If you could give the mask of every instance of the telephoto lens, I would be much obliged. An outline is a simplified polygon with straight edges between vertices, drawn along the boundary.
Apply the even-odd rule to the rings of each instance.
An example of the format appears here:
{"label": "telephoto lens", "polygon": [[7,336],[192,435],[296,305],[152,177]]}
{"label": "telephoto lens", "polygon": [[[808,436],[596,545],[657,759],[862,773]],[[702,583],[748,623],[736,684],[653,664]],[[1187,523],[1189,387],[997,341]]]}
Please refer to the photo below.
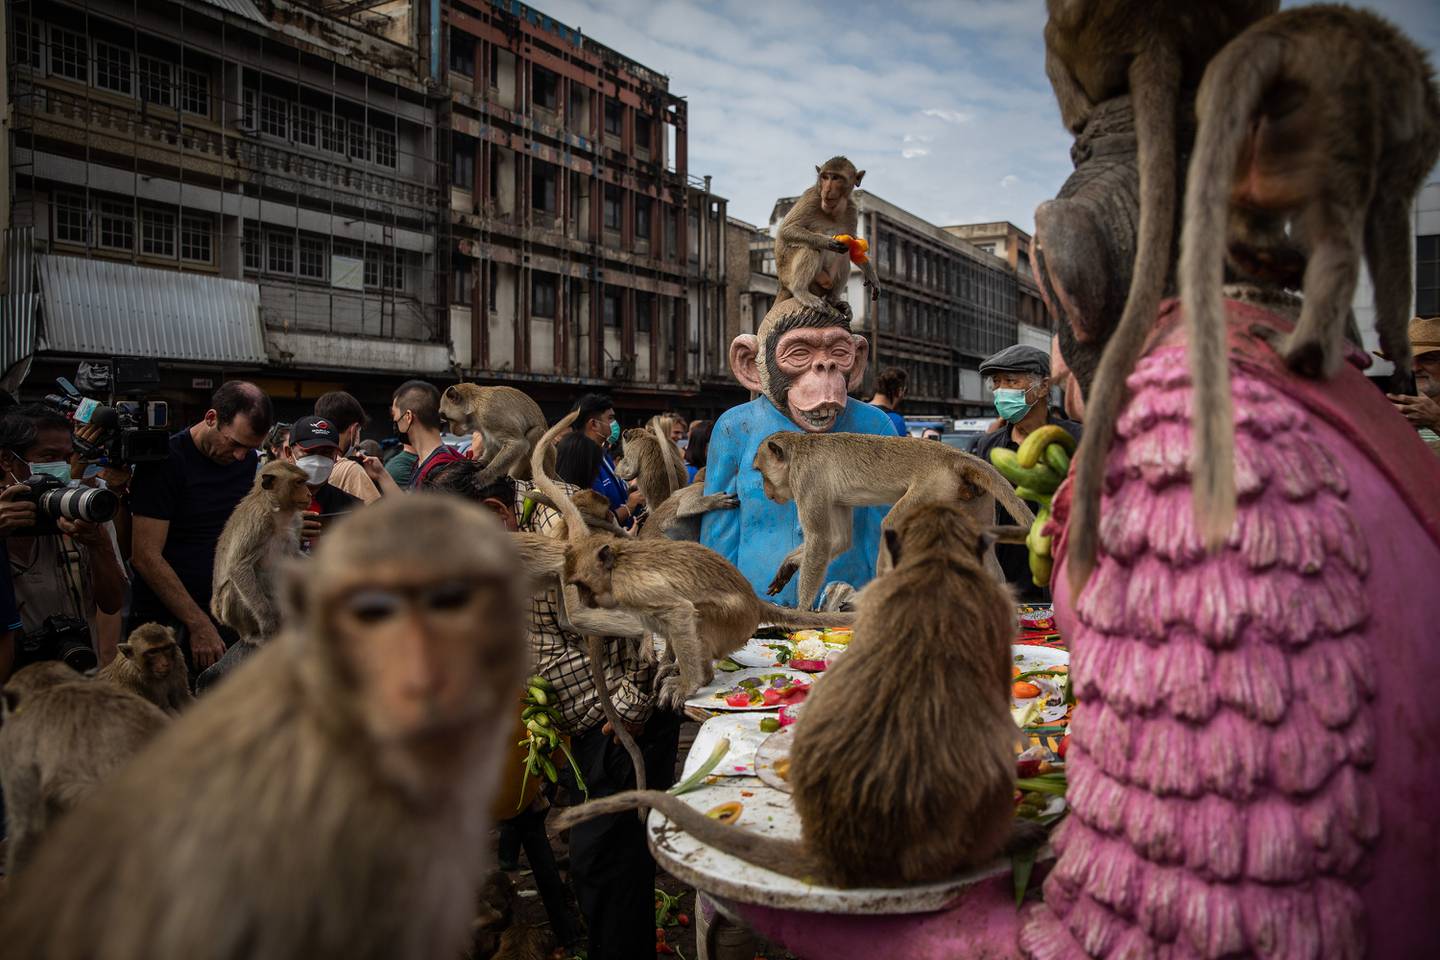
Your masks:
{"label": "telephoto lens", "polygon": [[110,490],[82,487],[42,491],[36,498],[37,511],[50,517],[101,523],[111,520],[117,512],[119,505],[119,498]]}

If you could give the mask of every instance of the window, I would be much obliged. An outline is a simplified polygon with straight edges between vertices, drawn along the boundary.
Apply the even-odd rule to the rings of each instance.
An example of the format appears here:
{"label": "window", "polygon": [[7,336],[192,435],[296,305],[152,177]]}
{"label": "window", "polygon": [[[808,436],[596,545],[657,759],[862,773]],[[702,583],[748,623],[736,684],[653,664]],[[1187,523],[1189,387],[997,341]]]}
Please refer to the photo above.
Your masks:
{"label": "window", "polygon": [[132,93],[132,51],[97,39],[95,46],[95,85],[99,88],[127,95]]}
{"label": "window", "polygon": [[55,227],[55,239],[59,242],[79,244],[88,244],[88,213],[83,195],[73,194],[56,194],[53,200]]}
{"label": "window", "polygon": [[284,99],[278,96],[267,94],[262,94],[260,100],[260,129],[262,133],[284,139],[288,136],[288,104]]}
{"label": "window", "polygon": [[463,134],[455,133],[452,142],[452,185],[465,190],[474,190],[475,186],[476,140]]}
{"label": "window", "polygon": [[533,105],[552,110],[559,109],[559,78],[555,73],[535,65],[532,69],[533,87]]}
{"label": "window", "polygon": [[367,249],[364,256],[363,283],[365,287],[380,287],[380,268],[378,250],[372,249]]}
{"label": "window", "polygon": [[636,238],[648,242],[651,237],[651,223],[652,201],[649,197],[637,196],[635,210],[635,230]]}
{"label": "window", "polygon": [[618,100],[610,99],[606,101],[604,115],[604,129],[605,133],[621,137],[623,128],[623,107]]}
{"label": "window", "polygon": [[319,130],[319,114],[316,108],[299,104],[295,109],[294,128],[293,128],[295,143],[312,147],[318,146]]}
{"label": "window", "polygon": [[170,107],[174,107],[174,96],[172,72],[172,64],[159,58],[141,54],[138,59],[140,99],[147,103]]}
{"label": "window", "polygon": [[620,187],[607,184],[604,188],[603,215],[603,225],[605,229],[617,230],[621,228],[621,214],[622,204]]}
{"label": "window", "polygon": [[299,242],[299,275],[304,278],[322,280],[326,279],[328,259],[326,238],[301,235]]}
{"label": "window", "polygon": [[650,117],[642,113],[636,113],[635,120],[635,144],[637,149],[650,150],[652,146],[652,136],[653,124]]}
{"label": "window", "polygon": [[333,153],[345,154],[346,129],[346,122],[342,117],[321,114],[322,148]]}
{"label": "window", "polygon": [[452,284],[451,303],[459,305],[469,305],[473,304],[474,284],[474,276],[469,261],[461,261],[457,258],[456,262],[452,266]]}
{"label": "window", "polygon": [[348,156],[353,159],[364,160],[369,159],[368,144],[366,133],[366,125],[360,121],[349,121]]}
{"label": "window", "polygon": [[536,160],[532,168],[531,198],[533,209],[554,214],[557,209],[557,170],[553,165]]}
{"label": "window", "polygon": [[548,319],[554,319],[556,315],[556,277],[552,274],[537,272],[532,272],[531,311],[532,317]]}
{"label": "window", "polygon": [[607,287],[603,295],[603,322],[605,327],[616,328],[620,327],[621,307],[621,292],[615,289]]}
{"label": "window", "polygon": [[295,270],[295,238],[293,234],[272,232],[266,234],[266,271],[270,273],[293,274]]}
{"label": "window", "polygon": [[259,271],[262,266],[261,242],[259,230],[255,227],[245,227],[243,237],[243,250],[244,268],[248,271]]}
{"label": "window", "polygon": [[647,292],[637,292],[635,296],[635,309],[636,313],[635,322],[637,333],[650,333],[652,326],[653,295]]}
{"label": "window", "polygon": [[1416,315],[1424,317],[1434,316],[1440,313],[1440,235],[1417,236],[1416,259],[1416,297],[1415,301]]}
{"label": "window", "polygon": [[242,92],[242,101],[240,126],[247,131],[255,130],[258,119],[258,91],[246,87]]}
{"label": "window", "polygon": [[474,77],[475,51],[475,38],[470,34],[452,27],[450,31],[449,62],[450,69],[461,75],[468,77]]}
{"label": "window", "polygon": [[133,251],[135,244],[135,228],[133,207],[129,202],[101,201],[100,208],[99,246],[106,248],[129,251]]}
{"label": "window", "polygon": [[395,131],[378,128],[371,128],[373,159],[376,164],[392,168],[396,166],[397,139]]}
{"label": "window", "polygon": [[42,69],[44,43],[42,33],[43,28],[29,17],[15,16],[14,21],[16,59],[17,65],[26,65],[36,70]]}
{"label": "window", "polygon": [[700,224],[698,212],[691,209],[688,214],[688,233],[687,237],[688,251],[688,258],[691,263],[698,262],[699,256],[699,248],[701,239],[700,232]]}
{"label": "window", "polygon": [[208,264],[213,262],[212,237],[212,219],[207,216],[183,216],[181,220],[181,258],[188,261]]}
{"label": "window", "polygon": [[382,280],[383,286],[398,291],[405,290],[404,263],[403,255],[398,251],[392,251],[391,256],[382,258]]}
{"label": "window", "polygon": [[176,215],[166,211],[143,209],[141,213],[141,251],[144,255],[172,258],[176,255]]}
{"label": "window", "polygon": [[51,29],[50,62],[50,72],[54,75],[82,83],[89,83],[89,64],[86,38],[79,34],[52,25]]}
{"label": "window", "polygon": [[185,112],[207,117],[210,113],[209,75],[199,70],[186,68],[181,70],[181,82],[180,91],[181,109]]}

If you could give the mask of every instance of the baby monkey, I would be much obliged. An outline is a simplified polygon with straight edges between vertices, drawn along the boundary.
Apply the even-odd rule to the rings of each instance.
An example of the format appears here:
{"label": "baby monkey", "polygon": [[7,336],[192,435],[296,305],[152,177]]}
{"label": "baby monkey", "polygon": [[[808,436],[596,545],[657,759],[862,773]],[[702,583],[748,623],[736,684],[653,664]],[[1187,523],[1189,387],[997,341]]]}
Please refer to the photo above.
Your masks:
{"label": "baby monkey", "polygon": [[96,674],[97,680],[111,683],[145,698],[172,716],[195,701],[189,687],[186,667],[173,630],[161,624],[149,623],[137,627],[126,640],[118,645],[118,656]]}
{"label": "baby monkey", "polygon": [[[708,846],[783,875],[839,887],[912,885],[939,881],[993,860],[1020,831],[1013,816],[1016,729],[1010,715],[1010,643],[1016,627],[1013,596],[984,569],[990,539],[957,504],[925,504],[909,512],[883,535],[895,569],[859,594],[860,613],[848,651],[814,687],[794,734],[790,780],[803,831],[799,842],[768,837],[712,819],[680,799],[658,791],[631,791],[584,804],[563,813],[556,825],[559,830],[592,817],[651,806]],[[880,714],[855,708],[878,697],[902,697],[910,708]]]}

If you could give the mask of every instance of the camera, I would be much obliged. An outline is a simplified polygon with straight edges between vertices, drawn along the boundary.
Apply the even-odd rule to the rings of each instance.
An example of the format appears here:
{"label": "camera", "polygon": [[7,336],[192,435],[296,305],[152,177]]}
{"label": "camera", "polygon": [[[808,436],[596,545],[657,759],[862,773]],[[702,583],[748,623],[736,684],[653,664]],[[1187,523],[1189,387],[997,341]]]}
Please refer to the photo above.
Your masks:
{"label": "camera", "polygon": [[49,616],[38,630],[24,635],[16,645],[15,668],[38,662],[59,661],[82,673],[98,667],[98,659],[92,646],[86,621],[77,618],[60,616]]}
{"label": "camera", "polygon": [[119,507],[119,499],[112,491],[81,486],[73,487],[53,476],[36,474],[21,483],[29,489],[16,496],[15,500],[33,502],[36,506],[36,521],[30,528],[14,531],[14,536],[41,536],[59,533],[57,520],[61,518],[102,523],[113,518]]}
{"label": "camera", "polygon": [[[79,386],[64,377],[55,379],[61,393],[45,395],[45,403],[79,425],[91,425],[101,430],[94,440],[75,435],[75,446],[81,459],[90,462],[103,461],[114,464],[165,461],[169,456],[168,405],[165,401],[144,398],[141,387],[159,384],[158,364],[151,358],[118,358],[112,361],[81,361],[76,376]],[[103,403],[86,394],[103,394],[112,398],[111,403]],[[129,395],[129,400],[113,401],[116,390]]]}

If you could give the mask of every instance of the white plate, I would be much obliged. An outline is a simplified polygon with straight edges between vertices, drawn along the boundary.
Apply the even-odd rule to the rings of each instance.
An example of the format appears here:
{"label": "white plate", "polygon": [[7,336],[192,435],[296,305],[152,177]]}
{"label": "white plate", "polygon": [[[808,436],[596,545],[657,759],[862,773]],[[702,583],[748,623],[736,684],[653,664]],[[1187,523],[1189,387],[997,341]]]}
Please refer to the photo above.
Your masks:
{"label": "white plate", "polygon": [[[1070,657],[1068,652],[1060,649],[1015,643],[1012,647],[1012,662],[1022,673],[1064,665],[1068,667]],[[1032,725],[1042,725],[1063,719],[1069,709],[1063,702],[1047,703],[1042,709],[1039,716]],[[1020,707],[1031,702],[1037,698],[1012,698],[1012,707]],[[1046,696],[1046,683],[1036,683],[1043,688],[1041,696]],[[1060,682],[1058,676],[1053,682],[1057,690]],[[1051,678],[1032,678],[1031,683]]]}
{"label": "white plate", "polygon": [[788,758],[793,740],[792,732],[795,728],[793,723],[770,735],[761,743],[756,751],[753,762],[755,774],[766,785],[786,793],[792,793],[791,783],[777,774],[773,766],[777,760]]}
{"label": "white plate", "polygon": [[766,715],[753,712],[735,712],[710,718],[700,728],[686,759],[681,779],[689,778],[710,756],[719,740],[724,738],[730,741],[729,750],[712,772],[716,776],[755,776],[754,763],[758,746],[773,734],[760,730],[759,723]]}
{"label": "white plate", "polygon": [[702,688],[686,701],[686,706],[718,711],[778,711],[780,705],[768,706],[763,704],[741,707],[729,706],[723,699],[714,696],[717,692],[728,691],[738,685],[741,680],[772,674],[782,674],[793,680],[808,684],[813,683],[816,678],[803,672],[782,667],[764,667],[760,668],[749,668],[734,672],[717,671],[713,683]]}
{"label": "white plate", "polygon": [[788,642],[780,640],[753,638],[748,641],[744,647],[730,655],[729,659],[743,667],[751,668],[758,667],[769,667],[777,665],[775,651],[769,644],[782,645],[786,648],[793,648]]}

